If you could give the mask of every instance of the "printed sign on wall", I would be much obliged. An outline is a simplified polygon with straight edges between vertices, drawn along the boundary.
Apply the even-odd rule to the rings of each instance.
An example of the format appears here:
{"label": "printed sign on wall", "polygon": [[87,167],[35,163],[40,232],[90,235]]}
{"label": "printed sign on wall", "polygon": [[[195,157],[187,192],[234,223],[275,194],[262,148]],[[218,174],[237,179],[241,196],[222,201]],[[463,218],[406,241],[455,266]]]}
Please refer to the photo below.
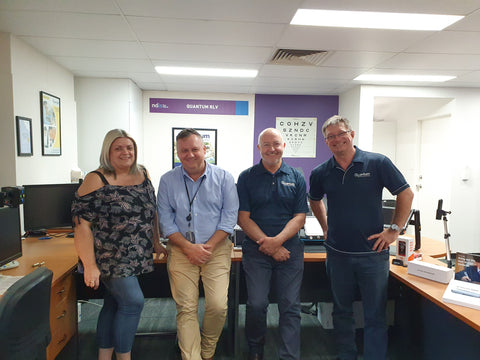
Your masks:
{"label": "printed sign on wall", "polygon": [[150,98],[149,105],[151,113],[168,113],[191,114],[229,115],[248,115],[248,101],[213,100],[187,99],[157,98]]}
{"label": "printed sign on wall", "polygon": [[303,117],[276,117],[276,129],[280,131],[286,144],[286,146],[283,157],[295,157],[316,158],[316,142],[317,122],[317,118]]}

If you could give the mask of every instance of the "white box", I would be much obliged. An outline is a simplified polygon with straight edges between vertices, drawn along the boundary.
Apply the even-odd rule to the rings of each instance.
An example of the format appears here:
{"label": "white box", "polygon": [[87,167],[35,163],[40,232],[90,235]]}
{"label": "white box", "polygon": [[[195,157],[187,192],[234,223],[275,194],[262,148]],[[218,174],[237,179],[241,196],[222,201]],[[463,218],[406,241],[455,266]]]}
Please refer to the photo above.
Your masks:
{"label": "white box", "polygon": [[396,259],[402,261],[404,266],[407,266],[408,262],[414,259],[414,255],[415,241],[413,238],[405,236],[400,236],[397,238],[396,245]]}
{"label": "white box", "polygon": [[419,260],[413,260],[408,262],[408,273],[414,275],[429,279],[435,281],[447,284],[454,276],[453,269],[443,266],[433,264]]}
{"label": "white box", "polygon": [[[333,329],[333,321],[332,317],[333,307],[333,303],[329,302],[318,302],[317,305],[317,317],[323,329]],[[361,301],[355,301],[353,304],[353,308],[355,328],[363,328],[364,324],[363,305]],[[394,300],[388,300],[387,305],[387,325],[394,325],[394,317],[395,305]]]}

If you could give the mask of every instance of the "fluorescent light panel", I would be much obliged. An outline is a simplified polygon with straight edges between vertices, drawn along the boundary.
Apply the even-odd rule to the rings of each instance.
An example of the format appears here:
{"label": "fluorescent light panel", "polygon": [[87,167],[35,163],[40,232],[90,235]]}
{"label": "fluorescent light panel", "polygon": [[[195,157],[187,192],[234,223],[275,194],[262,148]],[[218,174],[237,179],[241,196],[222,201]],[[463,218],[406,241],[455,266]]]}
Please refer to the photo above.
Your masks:
{"label": "fluorescent light panel", "polygon": [[156,65],[155,69],[159,74],[174,75],[202,76],[223,77],[240,77],[253,78],[257,76],[258,72],[257,70],[231,69],[207,68],[180,67],[157,66]]}
{"label": "fluorescent light panel", "polygon": [[304,25],[334,27],[363,28],[382,29],[409,30],[421,30],[436,31],[441,30],[462,19],[465,16],[426,14],[400,13],[379,12],[355,11],[320,10],[318,9],[298,9],[294,17],[291,22],[292,25]]}
{"label": "fluorescent light panel", "polygon": [[355,78],[354,80],[361,81],[391,82],[444,82],[456,78],[456,76],[432,75],[397,75],[393,74],[391,75],[369,74],[364,74]]}

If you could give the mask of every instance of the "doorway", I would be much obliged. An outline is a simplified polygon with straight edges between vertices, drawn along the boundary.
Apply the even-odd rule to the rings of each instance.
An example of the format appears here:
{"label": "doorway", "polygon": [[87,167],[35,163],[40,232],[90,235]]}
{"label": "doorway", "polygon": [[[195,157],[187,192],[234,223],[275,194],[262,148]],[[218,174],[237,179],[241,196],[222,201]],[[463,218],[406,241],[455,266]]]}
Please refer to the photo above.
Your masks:
{"label": "doorway", "polygon": [[[420,211],[422,230],[422,236],[443,241],[443,223],[435,219],[435,212],[439,199],[443,199],[445,204],[450,204],[451,186],[451,163],[448,137],[451,132],[451,106],[453,99],[449,98],[418,98],[396,97],[374,97],[373,151],[382,153],[388,156],[400,170],[413,190],[415,195],[412,207]],[[384,191],[384,198],[389,199],[394,198],[388,191]],[[407,233],[413,233],[413,229],[409,229]]]}

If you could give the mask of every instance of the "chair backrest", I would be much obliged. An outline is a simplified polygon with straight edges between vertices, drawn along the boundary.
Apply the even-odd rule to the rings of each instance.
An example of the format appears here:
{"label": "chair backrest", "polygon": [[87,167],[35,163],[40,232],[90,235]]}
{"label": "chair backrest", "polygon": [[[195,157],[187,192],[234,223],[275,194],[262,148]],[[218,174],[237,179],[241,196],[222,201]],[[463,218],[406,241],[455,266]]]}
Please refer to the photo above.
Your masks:
{"label": "chair backrest", "polygon": [[46,359],[46,348],[50,342],[51,336],[49,319],[50,311],[50,297],[53,272],[45,267],[41,267],[17,281],[6,291],[0,301],[0,360],[29,359]]}

